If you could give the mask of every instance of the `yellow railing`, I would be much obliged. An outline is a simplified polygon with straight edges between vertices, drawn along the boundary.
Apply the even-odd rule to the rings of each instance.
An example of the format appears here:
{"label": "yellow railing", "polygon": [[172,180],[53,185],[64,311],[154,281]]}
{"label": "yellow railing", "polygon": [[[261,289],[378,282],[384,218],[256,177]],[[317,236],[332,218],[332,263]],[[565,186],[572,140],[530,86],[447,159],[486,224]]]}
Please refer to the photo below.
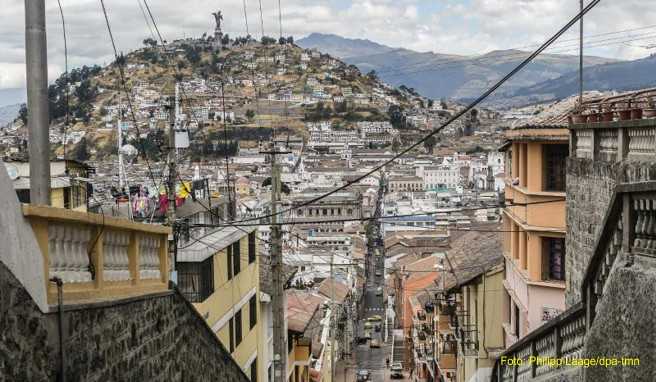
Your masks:
{"label": "yellow railing", "polygon": [[[44,270],[46,281],[56,277],[63,281],[64,304],[89,302],[135,296],[162,291],[168,289],[169,274],[168,239],[171,230],[167,227],[137,223],[124,219],[57,208],[24,204],[23,213],[32,226],[44,259]],[[57,289],[54,283],[47,281],[48,303],[53,305],[57,300]]]}

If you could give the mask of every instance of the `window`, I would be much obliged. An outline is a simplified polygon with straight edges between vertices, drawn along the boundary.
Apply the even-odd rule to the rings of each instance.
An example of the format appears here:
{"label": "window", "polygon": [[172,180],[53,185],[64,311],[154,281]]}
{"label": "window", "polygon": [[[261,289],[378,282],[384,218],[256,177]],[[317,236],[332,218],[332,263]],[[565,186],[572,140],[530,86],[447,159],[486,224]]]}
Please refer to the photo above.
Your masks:
{"label": "window", "polygon": [[516,305],[515,304],[514,310],[514,314],[515,318],[514,323],[514,334],[518,337],[520,337],[520,314],[519,307]]}
{"label": "window", "polygon": [[178,279],[178,283],[181,293],[191,302],[197,303],[205,300],[214,292],[213,277],[213,258],[211,257],[200,263],[192,262],[183,262],[177,263]]}
{"label": "window", "polygon": [[233,250],[232,246],[228,246],[227,249],[227,279],[231,281],[233,274],[233,257],[232,250]]}
{"label": "window", "polygon": [[566,159],[568,155],[568,145],[556,144],[548,144],[543,146],[544,150],[544,185],[545,191],[556,191],[561,192],[565,191],[566,181]]}
{"label": "window", "polygon": [[543,279],[548,280],[565,280],[565,238],[543,238]]}
{"label": "window", "polygon": [[254,295],[250,298],[249,303],[249,324],[250,322],[249,328],[252,329],[256,326],[257,322],[257,303],[256,296]]}
{"label": "window", "polygon": [[253,382],[257,382],[257,358],[255,358],[252,362],[250,366],[250,381]]}
{"label": "window", "polygon": [[239,346],[242,340],[242,309],[239,309],[236,313],[234,317],[235,327],[235,346]]}
{"label": "window", "polygon": [[241,254],[240,249],[240,241],[236,241],[236,242],[232,244],[232,253],[233,261],[232,259],[233,267],[233,275],[235,276],[239,274],[240,272],[240,268],[241,264],[240,257]]}
{"label": "window", "polygon": [[256,244],[255,242],[256,240],[255,232],[251,232],[248,236],[248,263],[250,264],[256,261]]}
{"label": "window", "polygon": [[230,353],[233,353],[235,348],[234,341],[234,321],[232,317],[228,322],[229,326],[229,349]]}

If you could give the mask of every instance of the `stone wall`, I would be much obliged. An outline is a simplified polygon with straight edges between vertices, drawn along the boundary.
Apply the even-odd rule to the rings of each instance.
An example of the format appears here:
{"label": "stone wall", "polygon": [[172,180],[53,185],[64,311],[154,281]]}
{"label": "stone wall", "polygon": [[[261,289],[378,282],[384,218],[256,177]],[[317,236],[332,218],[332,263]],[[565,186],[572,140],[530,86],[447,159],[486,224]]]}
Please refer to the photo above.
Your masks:
{"label": "stone wall", "polygon": [[[175,290],[156,295],[82,306],[64,308],[64,347],[67,381],[208,381],[247,382],[248,378],[234,361],[202,318],[188,302]],[[1,262],[0,264],[0,362],[0,381],[28,380],[33,381],[52,381],[56,378],[59,356],[58,313],[42,314],[22,286]]]}
{"label": "stone wall", "polygon": [[629,162],[613,163],[575,158],[569,158],[567,166],[567,200],[566,273],[567,282],[566,301],[568,308],[581,300],[581,284],[583,276],[593,252],[595,242],[602,227],[603,220],[608,209],[616,184],[652,180],[656,180],[656,163],[645,163]]}
{"label": "stone wall", "polygon": [[639,365],[630,364],[607,367],[591,367],[585,370],[585,381],[595,382],[602,381],[656,381],[656,331],[656,315],[654,311],[656,296],[653,291],[656,284],[656,259],[637,256],[633,265],[628,267],[619,258],[609,277],[603,297],[598,304],[596,317],[588,333],[583,353],[583,358],[611,358],[620,360],[624,358],[639,359]]}

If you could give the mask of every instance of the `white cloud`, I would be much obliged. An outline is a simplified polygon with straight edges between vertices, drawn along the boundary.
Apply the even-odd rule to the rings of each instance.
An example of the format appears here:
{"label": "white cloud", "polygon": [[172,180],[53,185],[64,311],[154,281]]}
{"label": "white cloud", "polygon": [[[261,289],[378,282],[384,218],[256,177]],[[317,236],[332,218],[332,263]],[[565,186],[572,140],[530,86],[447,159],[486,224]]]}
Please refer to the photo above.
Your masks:
{"label": "white cloud", "polygon": [[[333,33],[354,38],[365,38],[395,47],[455,54],[482,54],[489,50],[514,48],[542,42],[576,13],[579,2],[568,0],[443,0],[435,8],[430,0],[353,0],[348,4],[318,0],[285,0],[283,4],[283,34],[298,38],[313,32]],[[69,42],[69,62],[71,66],[109,62],[113,54],[98,0],[67,0],[63,2]],[[206,0],[187,0],[183,2],[150,1],[150,5],[163,37],[170,40],[187,36],[198,36],[213,29],[212,12],[220,5]],[[5,0],[0,21],[0,88],[21,86],[24,82],[24,0]],[[646,26],[656,19],[656,6],[645,0],[624,0],[620,2],[603,2],[586,17],[586,34],[597,34]],[[106,3],[119,51],[128,51],[140,46],[149,33],[137,2],[130,0],[113,0]],[[629,34],[608,36],[622,38],[608,41],[598,37],[599,42],[588,53],[620,58],[635,58],[648,55],[650,51],[640,46],[656,43],[656,28],[634,33],[635,41],[631,44]],[[64,67],[62,30],[57,2],[46,2],[49,63],[53,73]],[[225,18],[224,31],[232,36],[246,34],[241,0],[226,0],[220,4]],[[265,34],[276,36],[279,31],[277,1],[262,1]],[[261,29],[258,2],[247,0],[250,34],[260,37]],[[576,28],[567,37],[572,38],[577,36]]]}

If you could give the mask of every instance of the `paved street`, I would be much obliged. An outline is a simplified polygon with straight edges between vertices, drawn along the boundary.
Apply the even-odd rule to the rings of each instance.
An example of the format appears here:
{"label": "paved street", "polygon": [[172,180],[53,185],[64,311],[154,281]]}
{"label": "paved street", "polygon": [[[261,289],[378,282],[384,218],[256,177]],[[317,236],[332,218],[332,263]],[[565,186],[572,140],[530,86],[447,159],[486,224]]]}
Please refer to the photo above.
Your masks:
{"label": "paved street", "polygon": [[[358,323],[356,337],[365,337],[365,330],[364,326],[368,318],[379,315],[383,320],[376,323],[380,326],[380,332],[370,328],[371,341],[356,345],[354,363],[346,364],[341,369],[336,381],[356,381],[356,371],[364,369],[370,372],[370,381],[379,382],[391,380],[389,369],[386,365],[386,359],[392,360],[392,336],[388,337],[388,342],[384,342],[384,333],[385,305],[383,292],[384,286],[384,245],[379,221],[373,226],[371,235],[368,239],[367,260],[368,268],[365,293],[363,299],[362,314]],[[380,187],[378,203],[375,215],[380,217],[383,194],[383,186]],[[380,344],[380,348],[371,348],[370,343],[375,340]]]}

